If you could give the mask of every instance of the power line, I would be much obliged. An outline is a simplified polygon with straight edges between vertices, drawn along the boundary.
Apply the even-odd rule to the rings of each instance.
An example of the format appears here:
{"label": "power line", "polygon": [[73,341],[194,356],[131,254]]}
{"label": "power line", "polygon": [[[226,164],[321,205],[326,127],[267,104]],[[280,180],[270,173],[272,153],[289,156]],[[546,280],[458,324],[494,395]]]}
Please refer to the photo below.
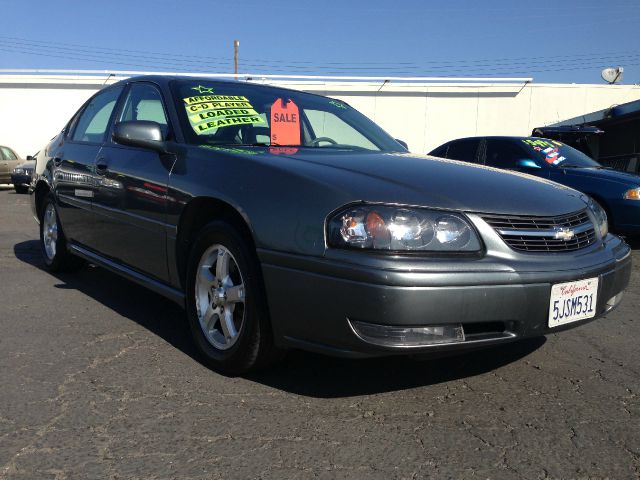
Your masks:
{"label": "power line", "polygon": [[[345,65],[358,65],[385,66],[385,70],[394,65],[401,65],[405,68],[424,68],[424,65],[435,65],[445,67],[452,65],[489,66],[519,64],[526,64],[532,61],[543,60],[549,63],[559,63],[565,60],[612,59],[635,57],[640,54],[639,50],[629,50],[625,51],[594,53],[580,53],[560,55],[554,55],[552,59],[547,56],[533,56],[491,59],[459,60],[426,60],[419,62],[363,62],[359,61],[337,62],[318,62],[290,60],[271,60],[262,58],[258,60],[250,58],[246,59],[245,65],[256,66],[279,66],[284,64],[288,68],[295,65],[310,65],[314,68]],[[25,46],[76,51],[98,55],[122,56],[148,59],[152,56],[164,57],[158,60],[169,60],[173,63],[203,64],[205,60],[208,64],[217,65],[227,65],[231,58],[175,54],[126,49],[118,49],[99,47],[88,47],[84,45],[56,42],[45,42],[0,35],[0,42],[17,44]],[[185,60],[189,58],[199,59],[199,61]],[[209,60],[222,60],[222,62],[209,62]]]}
{"label": "power line", "polygon": [[[325,71],[370,72],[390,71],[401,70],[407,74],[415,74],[416,70],[426,73],[436,71],[445,71],[449,75],[453,73],[460,73],[466,75],[499,75],[515,73],[523,74],[539,72],[579,70],[586,70],[591,68],[607,66],[610,62],[603,62],[599,60],[610,60],[611,57],[593,57],[571,62],[557,60],[544,62],[544,65],[552,68],[539,69],[541,63],[515,62],[509,65],[496,68],[495,64],[462,66],[462,68],[452,68],[448,66],[401,68],[384,67],[380,68],[364,68],[360,67],[346,68],[339,68],[318,66],[314,68],[285,65],[281,65],[277,68],[262,64],[245,64],[245,66],[262,67],[266,66],[275,71]],[[10,52],[77,60],[90,60],[106,64],[153,68],[177,67],[185,69],[193,68],[193,64],[184,65],[179,62],[125,62],[92,54],[75,53],[69,54],[62,52],[52,52],[43,47],[21,47],[13,45],[7,45],[0,41],[0,50]],[[625,65],[636,65],[631,61],[640,58],[640,54],[623,56],[628,60]]]}

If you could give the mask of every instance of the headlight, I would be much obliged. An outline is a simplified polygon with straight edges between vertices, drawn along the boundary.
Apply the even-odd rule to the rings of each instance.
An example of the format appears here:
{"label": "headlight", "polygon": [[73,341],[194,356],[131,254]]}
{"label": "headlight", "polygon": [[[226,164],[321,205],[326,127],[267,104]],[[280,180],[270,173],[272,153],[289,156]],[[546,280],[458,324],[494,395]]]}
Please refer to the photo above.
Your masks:
{"label": "headlight", "polygon": [[596,202],[592,199],[589,199],[588,206],[594,216],[596,220],[596,226],[599,230],[601,235],[604,239],[608,232],[608,222],[607,215],[603,208]]}
{"label": "headlight", "polygon": [[640,200],[640,188],[633,188],[635,189],[630,189],[626,191],[623,195],[624,199],[631,200]]}
{"label": "headlight", "polygon": [[399,251],[471,252],[480,251],[481,245],[476,233],[463,215],[457,213],[424,209],[377,205],[363,205],[350,207],[337,213],[328,220],[328,242],[331,247]]}
{"label": "headlight", "polygon": [[24,170],[21,168],[15,168],[13,171],[13,173],[20,174],[24,173]]}

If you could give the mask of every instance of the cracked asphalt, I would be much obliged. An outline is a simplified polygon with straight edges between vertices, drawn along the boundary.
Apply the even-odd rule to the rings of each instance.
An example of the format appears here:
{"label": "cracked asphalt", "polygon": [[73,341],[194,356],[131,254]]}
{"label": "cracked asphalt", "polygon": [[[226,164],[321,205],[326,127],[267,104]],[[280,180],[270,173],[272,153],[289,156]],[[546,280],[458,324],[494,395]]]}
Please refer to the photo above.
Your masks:
{"label": "cracked asphalt", "polygon": [[197,359],[182,311],[169,301],[101,269],[89,266],[75,274],[51,275],[44,270],[37,243],[38,228],[30,215],[27,196],[4,189],[0,194],[0,479],[341,479],[449,478],[510,479],[627,479],[640,478],[640,321],[640,250],[634,252],[635,266],[631,285],[621,306],[607,317],[568,332],[504,347],[448,358],[421,360],[398,358],[352,361],[293,351],[272,371],[241,378],[225,377],[204,367]]}

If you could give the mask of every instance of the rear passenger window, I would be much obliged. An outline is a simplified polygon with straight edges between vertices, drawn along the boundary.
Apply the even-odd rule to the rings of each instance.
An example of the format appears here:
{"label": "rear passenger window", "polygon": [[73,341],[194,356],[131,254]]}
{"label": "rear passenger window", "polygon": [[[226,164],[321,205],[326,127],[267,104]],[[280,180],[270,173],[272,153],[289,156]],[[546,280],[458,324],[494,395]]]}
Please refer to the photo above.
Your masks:
{"label": "rear passenger window", "polygon": [[123,87],[111,88],[95,96],[85,108],[78,120],[71,140],[81,142],[90,142],[101,143],[104,139],[106,132],[108,128],[109,120],[122,89]]}
{"label": "rear passenger window", "polygon": [[512,169],[517,167],[517,161],[524,158],[527,158],[527,154],[522,150],[518,144],[508,140],[495,140],[489,139],[487,143],[485,164],[493,167],[507,169]]}
{"label": "rear passenger window", "polygon": [[476,162],[476,154],[480,139],[467,139],[454,142],[449,144],[447,155],[447,158],[452,159],[470,162]]}

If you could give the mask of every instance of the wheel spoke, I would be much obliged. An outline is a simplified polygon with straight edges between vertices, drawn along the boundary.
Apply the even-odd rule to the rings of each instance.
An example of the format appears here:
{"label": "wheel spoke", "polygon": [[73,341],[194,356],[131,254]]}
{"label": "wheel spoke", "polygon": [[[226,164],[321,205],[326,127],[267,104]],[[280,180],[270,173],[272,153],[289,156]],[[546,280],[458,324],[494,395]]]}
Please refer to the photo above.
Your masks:
{"label": "wheel spoke", "polygon": [[210,265],[202,265],[199,271],[199,279],[204,285],[208,286],[212,286],[216,287],[217,285],[216,279],[210,270]]}
{"label": "wheel spoke", "polygon": [[219,249],[216,264],[216,278],[222,283],[226,279],[229,274],[229,270],[230,256],[229,252],[225,249]]}
{"label": "wheel spoke", "polygon": [[215,326],[215,313],[217,313],[217,309],[214,309],[210,304],[202,316],[201,323],[209,332],[213,330]]}
{"label": "wheel spoke", "polygon": [[233,319],[233,313],[230,309],[225,309],[223,319],[222,317],[220,322],[225,338],[229,340],[233,339],[237,334],[236,328]]}
{"label": "wheel spoke", "polygon": [[244,290],[244,284],[240,284],[226,289],[226,294],[227,296],[226,301],[229,303],[233,303],[244,302],[244,297],[245,293]]}

